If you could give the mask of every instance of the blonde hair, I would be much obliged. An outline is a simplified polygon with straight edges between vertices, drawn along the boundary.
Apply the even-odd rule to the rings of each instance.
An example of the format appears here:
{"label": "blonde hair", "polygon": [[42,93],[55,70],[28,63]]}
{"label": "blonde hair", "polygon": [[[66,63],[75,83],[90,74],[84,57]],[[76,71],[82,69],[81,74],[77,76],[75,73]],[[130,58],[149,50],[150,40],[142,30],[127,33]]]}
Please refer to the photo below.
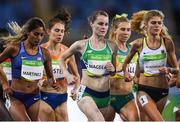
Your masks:
{"label": "blonde hair", "polygon": [[[157,16],[161,18],[163,21],[165,16],[161,11],[157,10],[152,10],[148,11],[144,10],[138,12],[137,12],[132,15],[131,23],[131,27],[132,31],[133,31],[144,34],[145,36],[147,32],[146,31],[145,24],[146,26],[148,22],[152,17]],[[162,30],[160,34],[160,36],[163,36],[161,37],[171,39],[171,36],[169,34],[167,29],[165,25],[163,24]]]}
{"label": "blonde hair", "polygon": [[109,34],[109,40],[111,41],[115,41],[116,39],[116,34],[114,32],[118,27],[119,23],[124,22],[130,22],[129,19],[128,19],[126,14],[121,14],[123,15],[117,15],[113,17],[111,27]]}
{"label": "blonde hair", "polygon": [[22,40],[28,39],[27,38],[27,33],[32,31],[33,30],[38,28],[39,27],[43,27],[44,31],[46,31],[44,22],[39,18],[35,17],[32,18],[25,23],[20,32],[21,33],[17,33],[17,35],[8,37],[3,37],[4,40],[9,42],[10,43],[18,43]]}
{"label": "blonde hair", "polygon": [[6,41],[8,43],[18,43],[22,40],[26,39],[26,37],[21,33],[16,34],[18,35],[6,37],[2,37],[2,39]]}

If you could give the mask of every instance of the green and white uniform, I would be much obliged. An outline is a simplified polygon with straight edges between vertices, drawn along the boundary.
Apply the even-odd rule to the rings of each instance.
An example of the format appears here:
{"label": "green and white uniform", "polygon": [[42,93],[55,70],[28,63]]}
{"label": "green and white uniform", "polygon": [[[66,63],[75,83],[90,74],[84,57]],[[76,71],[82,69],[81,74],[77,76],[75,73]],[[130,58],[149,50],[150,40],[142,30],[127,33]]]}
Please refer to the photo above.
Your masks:
{"label": "green and white uniform", "polygon": [[167,57],[167,53],[163,39],[161,39],[161,44],[159,48],[157,49],[150,49],[147,44],[146,39],[147,38],[144,38],[143,43],[143,48],[140,54],[139,61],[139,63],[142,70],[143,67],[144,75],[147,76],[154,76],[159,75],[160,71],[159,73],[159,68],[162,67],[166,66]]}
{"label": "green and white uniform", "polygon": [[[88,76],[92,77],[97,76],[101,77],[102,76],[107,73],[106,69],[105,67],[108,62],[112,62],[112,54],[113,54],[111,49],[107,41],[106,40],[105,47],[101,49],[95,49],[91,47],[89,39],[86,43],[86,47],[84,53],[83,53],[81,58],[82,64],[82,69],[87,71]],[[95,91],[95,90],[88,88],[88,86],[84,86],[82,83],[79,88],[77,97],[77,101],[80,101],[83,97],[88,96],[92,98],[95,102],[98,108],[103,108],[108,106],[110,101],[110,92],[109,90],[104,92]]]}
{"label": "green and white uniform", "polygon": [[[106,69],[105,67],[108,62],[112,62],[112,51],[108,43],[109,42],[106,42],[105,47],[101,49],[95,49],[91,47],[89,39],[86,43],[86,47],[84,53],[82,55],[81,60],[82,60],[84,64],[82,64],[82,68],[87,70],[88,75],[91,76],[101,76],[107,73]],[[84,65],[85,67],[85,68],[83,67]]]}

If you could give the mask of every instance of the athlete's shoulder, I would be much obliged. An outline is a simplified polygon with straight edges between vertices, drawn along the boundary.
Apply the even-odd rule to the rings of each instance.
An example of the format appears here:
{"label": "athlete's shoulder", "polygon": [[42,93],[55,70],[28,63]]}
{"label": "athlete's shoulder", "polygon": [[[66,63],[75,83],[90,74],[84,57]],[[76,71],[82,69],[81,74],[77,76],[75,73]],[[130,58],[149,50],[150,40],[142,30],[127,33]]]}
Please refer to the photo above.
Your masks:
{"label": "athlete's shoulder", "polygon": [[61,52],[63,52],[67,50],[69,48],[67,46],[61,43],[60,43],[59,47],[61,50]]}
{"label": "athlete's shoulder", "polygon": [[82,39],[84,40],[79,40],[74,43],[73,45],[74,45],[79,48],[81,48],[85,47],[85,46],[88,41],[88,39]]}
{"label": "athlete's shoulder", "polygon": [[21,46],[20,47],[20,43],[9,43],[8,45],[1,54],[2,55],[9,55],[13,57],[17,55],[19,51]]}
{"label": "athlete's shoulder", "polygon": [[163,40],[166,46],[167,44],[168,46],[174,44],[172,39],[168,38],[164,38]]}
{"label": "athlete's shoulder", "polygon": [[142,47],[143,43],[143,38],[139,38],[131,42],[131,45],[136,48],[138,48]]}
{"label": "athlete's shoulder", "polygon": [[107,43],[108,42],[112,50],[117,51],[118,50],[118,46],[117,45],[114,41],[109,41],[108,39]]}
{"label": "athlete's shoulder", "polygon": [[46,48],[41,46],[41,47],[43,54],[47,54],[48,53],[49,55],[49,50]]}
{"label": "athlete's shoulder", "polygon": [[90,39],[85,39],[76,41],[78,43],[82,44],[82,45],[87,43],[89,40]]}
{"label": "athlete's shoulder", "polygon": [[[134,53],[136,54],[133,56],[133,59],[137,61],[138,57],[139,57],[138,53]],[[127,44],[131,49],[132,47],[132,46],[135,42],[136,41],[131,41],[133,42]]]}
{"label": "athlete's shoulder", "polygon": [[42,46],[40,47],[47,48],[47,44],[48,46],[47,42],[40,45]]}

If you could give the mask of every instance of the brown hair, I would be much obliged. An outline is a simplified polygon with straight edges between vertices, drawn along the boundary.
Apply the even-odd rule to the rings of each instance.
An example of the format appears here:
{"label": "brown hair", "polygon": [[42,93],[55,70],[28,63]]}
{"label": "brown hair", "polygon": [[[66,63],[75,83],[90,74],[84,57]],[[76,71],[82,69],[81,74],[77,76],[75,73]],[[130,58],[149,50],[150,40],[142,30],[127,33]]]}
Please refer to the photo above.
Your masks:
{"label": "brown hair", "polygon": [[59,22],[64,24],[65,26],[65,32],[67,32],[69,28],[69,24],[71,20],[71,16],[67,9],[63,7],[64,8],[61,8],[58,12],[58,14],[53,17],[53,18],[49,20],[48,25],[48,29],[51,29],[56,23],[60,23]]}
{"label": "brown hair", "polygon": [[128,18],[126,17],[128,16],[119,15],[117,15],[113,17],[111,27],[109,34],[109,37],[110,41],[115,41],[116,37],[115,33],[114,32],[118,27],[119,23],[124,22],[130,22]]}
{"label": "brown hair", "polygon": [[100,10],[98,11],[94,11],[88,18],[89,23],[94,23],[94,22],[97,18],[97,16],[102,15],[108,17],[109,17],[107,13],[107,12]]}

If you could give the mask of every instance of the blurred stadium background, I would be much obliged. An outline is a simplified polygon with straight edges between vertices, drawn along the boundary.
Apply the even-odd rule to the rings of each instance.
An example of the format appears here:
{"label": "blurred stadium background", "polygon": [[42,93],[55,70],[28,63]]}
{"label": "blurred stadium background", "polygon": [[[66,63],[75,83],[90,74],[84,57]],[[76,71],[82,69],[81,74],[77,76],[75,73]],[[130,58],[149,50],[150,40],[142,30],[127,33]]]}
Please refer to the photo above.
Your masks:
{"label": "blurred stadium background", "polygon": [[[84,35],[89,36],[91,32],[87,19],[87,18],[93,11],[98,10],[103,10],[107,11],[110,16],[110,20],[117,14],[127,13],[130,20],[133,13],[140,10],[144,10],[157,9],[162,11],[165,15],[165,23],[175,43],[176,49],[180,51],[180,41],[179,43],[180,37],[180,0],[0,0],[0,27],[3,27],[7,28],[7,22],[15,21],[22,26],[29,18],[34,17],[39,17],[43,19],[45,23],[56,14],[61,7],[67,7],[72,15],[72,21],[70,25],[70,32],[69,36],[65,38],[63,42],[68,46],[69,46],[77,40],[82,39]],[[179,97],[169,98],[172,104],[169,104],[165,109],[163,113],[165,120],[174,120],[173,107],[178,101]],[[133,32],[130,41],[134,40],[138,36]],[[72,117],[80,117],[75,115],[76,116],[71,116],[69,120],[76,120],[76,118],[71,118]],[[175,95],[169,96],[172,97],[180,94],[176,91],[174,91]],[[67,104],[74,105],[71,107],[77,107],[75,104],[69,103]],[[80,72],[80,65],[78,61],[78,67]],[[76,56],[76,60],[79,60],[78,56]],[[84,115],[79,112],[80,116]],[[174,89],[173,87],[171,91]]]}
{"label": "blurred stadium background", "polygon": [[[7,27],[7,22],[13,21],[17,21],[20,25],[22,25],[30,18],[36,16],[41,18],[46,22],[57,13],[58,9],[63,6],[68,8],[72,15],[72,21],[70,27],[70,32],[69,36],[65,38],[64,43],[69,46],[70,45],[75,41],[83,38],[83,35],[90,35],[91,33],[87,19],[88,16],[95,10],[100,10],[98,9],[104,10],[108,12],[110,16],[110,21],[115,14],[127,13],[129,18],[130,18],[134,11],[135,12],[136,12],[140,10],[144,10],[157,9],[162,11],[165,15],[165,24],[168,28],[170,33],[172,36],[175,43],[177,49],[179,49],[180,48],[180,44],[178,41],[180,38],[179,34],[180,32],[180,0],[0,0],[0,27]],[[131,41],[135,38],[136,38],[135,34],[133,32],[131,40],[129,41]]]}

